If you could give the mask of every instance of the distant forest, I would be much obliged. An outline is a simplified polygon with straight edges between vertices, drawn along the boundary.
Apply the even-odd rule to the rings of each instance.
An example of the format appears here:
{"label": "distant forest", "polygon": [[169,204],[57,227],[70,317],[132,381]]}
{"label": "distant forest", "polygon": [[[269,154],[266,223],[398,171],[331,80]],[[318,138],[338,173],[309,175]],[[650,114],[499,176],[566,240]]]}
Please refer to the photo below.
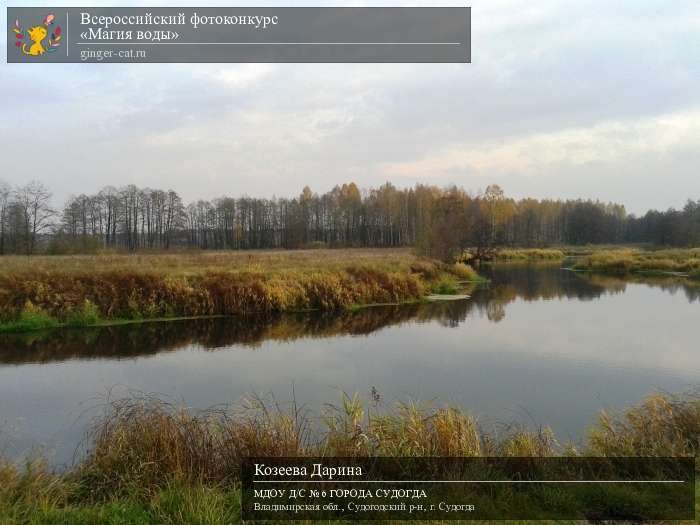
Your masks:
{"label": "distant forest", "polygon": [[244,249],[330,247],[387,247],[416,246],[425,254],[445,259],[466,247],[575,245],[610,243],[649,243],[668,246],[700,245],[700,201],[689,200],[682,210],[650,211],[640,217],[628,214],[623,205],[587,200],[512,199],[506,196],[500,187],[493,185],[476,195],[457,187],[441,188],[423,185],[401,190],[388,183],[377,188],[362,191],[353,183],[337,186],[327,193],[317,194],[306,187],[297,198],[276,198],[224,197],[187,203],[176,192],[127,186],[122,188],[106,187],[96,194],[74,196],[60,209],[53,209],[51,192],[41,184],[33,182],[16,188],[0,183],[0,254],[65,253],[90,253],[105,248],[129,250],[187,248],[214,249]]}

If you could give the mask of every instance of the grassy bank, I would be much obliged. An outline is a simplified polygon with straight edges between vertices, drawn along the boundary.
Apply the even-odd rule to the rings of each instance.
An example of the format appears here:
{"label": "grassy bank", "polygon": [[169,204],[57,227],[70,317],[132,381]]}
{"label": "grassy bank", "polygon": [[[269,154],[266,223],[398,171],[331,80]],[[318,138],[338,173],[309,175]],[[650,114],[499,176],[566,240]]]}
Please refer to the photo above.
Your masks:
{"label": "grassy bank", "polygon": [[514,261],[555,261],[564,259],[566,257],[566,253],[560,249],[506,249],[498,250],[494,257],[494,261],[501,261],[505,262]]}
{"label": "grassy bank", "polygon": [[650,250],[636,249],[617,249],[597,251],[585,257],[576,263],[573,268],[577,270],[594,272],[623,274],[630,273],[675,273],[686,274],[690,277],[700,279],[700,248],[687,249]]}
{"label": "grassy bank", "polygon": [[[239,521],[238,483],[240,459],[247,456],[514,456],[538,457],[563,455],[624,456],[697,456],[700,446],[700,401],[697,396],[673,396],[654,394],[639,405],[619,414],[602,414],[590,432],[588,440],[578,449],[559,443],[549,429],[533,432],[515,428],[497,435],[483,431],[476,420],[460,409],[401,403],[388,411],[379,410],[375,404],[365,405],[356,397],[343,399],[341,406],[326,408],[319,421],[313,421],[296,407],[284,410],[255,399],[233,410],[220,409],[196,414],[153,398],[129,399],[112,404],[90,433],[90,448],[85,460],[61,475],[51,471],[45,462],[37,460],[19,467],[0,460],[0,523],[234,523]],[[321,433],[310,432],[315,423],[322,426]]]}
{"label": "grassy bank", "polygon": [[288,311],[321,310],[341,310],[359,305],[416,301],[436,290],[457,290],[459,281],[479,279],[478,275],[467,265],[450,265],[419,258],[406,250],[350,250],[333,250],[238,252],[210,252],[120,255],[33,257],[5,257],[0,275],[0,331],[9,332],[38,330],[60,326],[90,326],[126,320],[265,314]]}

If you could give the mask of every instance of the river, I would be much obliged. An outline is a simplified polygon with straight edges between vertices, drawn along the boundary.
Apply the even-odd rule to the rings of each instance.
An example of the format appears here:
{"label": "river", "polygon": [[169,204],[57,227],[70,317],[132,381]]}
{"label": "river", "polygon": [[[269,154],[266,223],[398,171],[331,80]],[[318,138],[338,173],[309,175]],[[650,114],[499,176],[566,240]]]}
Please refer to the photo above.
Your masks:
{"label": "river", "polygon": [[502,264],[485,268],[491,284],[469,290],[470,299],[419,305],[376,307],[336,314],[305,313],[262,319],[214,319],[137,324],[90,329],[62,329],[47,333],[0,337],[0,451],[13,458],[41,451],[56,465],[71,464],[92,418],[103,411],[105,401],[136,392],[153,393],[195,409],[240,402],[247,394],[273,395],[282,406],[294,397],[297,404],[317,413],[324,403],[340,403],[341,392],[359,393],[369,400],[374,389],[382,406],[409,400],[456,404],[478,417],[485,430],[496,430],[514,422],[530,427],[551,426],[561,441],[580,442],[601,409],[620,409],[637,402],[654,390],[682,392],[700,385],[699,328],[700,315],[700,284],[674,279],[624,279],[606,276],[588,276],[561,269],[559,264]]}

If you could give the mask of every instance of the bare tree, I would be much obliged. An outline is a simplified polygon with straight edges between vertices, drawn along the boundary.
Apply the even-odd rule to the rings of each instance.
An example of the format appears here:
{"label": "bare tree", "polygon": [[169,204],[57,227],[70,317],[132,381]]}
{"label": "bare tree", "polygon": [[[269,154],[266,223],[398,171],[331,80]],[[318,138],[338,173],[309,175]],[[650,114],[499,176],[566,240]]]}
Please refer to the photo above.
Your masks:
{"label": "bare tree", "polygon": [[33,254],[36,248],[38,236],[44,233],[52,226],[52,222],[55,212],[50,205],[52,195],[48,189],[42,184],[36,181],[32,181],[24,186],[18,188],[14,191],[13,198],[13,203],[17,208],[20,213],[22,222],[22,232],[23,240],[26,246],[26,251],[28,255]]}
{"label": "bare tree", "polygon": [[388,184],[361,192],[353,183],[338,186],[321,195],[306,187],[297,198],[222,197],[185,205],[176,191],[132,187],[106,188],[96,194],[70,197],[56,221],[55,235],[49,237],[54,217],[48,190],[37,182],[13,190],[0,183],[0,253],[37,253],[43,243],[50,252],[95,250],[103,246],[135,250],[143,248],[162,249],[189,247],[212,249],[297,248],[309,246],[366,246],[371,247],[416,246],[424,253],[447,260],[458,258],[466,247],[477,259],[488,260],[500,246],[541,246],[561,244],[640,242],[675,245],[697,245],[700,241],[700,201],[690,201],[682,210],[654,211],[638,218],[628,214],[622,205],[586,200],[516,200],[506,196],[501,188],[492,184],[481,194],[471,194],[458,187],[441,188],[422,185],[404,189]]}
{"label": "bare tree", "polygon": [[8,224],[8,214],[10,202],[11,188],[7,183],[0,181],[0,255],[4,255],[6,247],[6,235]]}

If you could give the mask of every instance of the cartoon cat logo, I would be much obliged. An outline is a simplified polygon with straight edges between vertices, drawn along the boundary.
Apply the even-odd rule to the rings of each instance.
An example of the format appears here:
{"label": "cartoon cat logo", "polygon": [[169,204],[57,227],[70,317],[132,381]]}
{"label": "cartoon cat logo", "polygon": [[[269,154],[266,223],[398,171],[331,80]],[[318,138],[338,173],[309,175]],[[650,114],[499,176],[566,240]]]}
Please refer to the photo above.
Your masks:
{"label": "cartoon cat logo", "polygon": [[[61,27],[57,26],[51,33],[46,44],[43,43],[49,35],[49,28],[54,25],[55,14],[48,14],[40,25],[35,26],[23,31],[19,21],[20,20],[16,20],[13,30],[15,34],[16,40],[15,46],[19,48],[23,54],[30,56],[39,56],[56,51],[59,46],[60,48],[62,38]],[[29,43],[24,41],[26,35]]]}

